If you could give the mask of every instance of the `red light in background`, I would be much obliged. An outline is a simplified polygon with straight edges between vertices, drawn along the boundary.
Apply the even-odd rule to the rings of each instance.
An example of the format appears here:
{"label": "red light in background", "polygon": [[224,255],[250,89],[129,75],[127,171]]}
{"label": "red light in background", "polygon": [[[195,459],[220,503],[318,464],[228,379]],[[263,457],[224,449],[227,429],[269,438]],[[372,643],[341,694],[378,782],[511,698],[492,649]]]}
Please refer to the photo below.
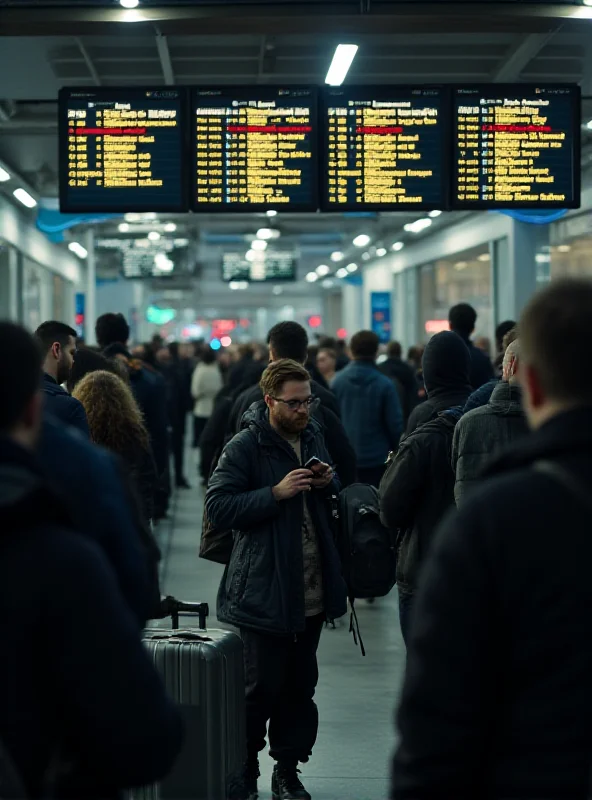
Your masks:
{"label": "red light in background", "polygon": [[250,321],[247,319],[240,319],[239,322],[240,327],[244,328],[248,328],[250,325]]}
{"label": "red light in background", "polygon": [[317,328],[321,327],[322,323],[322,317],[319,315],[313,315],[308,318],[308,323],[309,327],[313,328]]}
{"label": "red light in background", "polygon": [[345,328],[341,328],[337,330],[336,334],[338,338],[339,339],[343,339],[344,341],[347,337],[347,331]]}
{"label": "red light in background", "polygon": [[447,331],[450,329],[448,320],[444,319],[437,320],[430,320],[426,321],[425,325],[425,329],[426,333],[435,334],[445,331]]}

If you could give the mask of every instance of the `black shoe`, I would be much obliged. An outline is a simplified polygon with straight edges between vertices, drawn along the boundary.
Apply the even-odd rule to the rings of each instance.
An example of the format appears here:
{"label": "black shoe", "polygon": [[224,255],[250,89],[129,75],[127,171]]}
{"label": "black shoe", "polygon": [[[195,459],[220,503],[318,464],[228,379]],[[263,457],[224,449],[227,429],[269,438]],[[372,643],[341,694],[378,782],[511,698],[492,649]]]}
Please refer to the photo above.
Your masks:
{"label": "black shoe", "polygon": [[182,478],[176,482],[176,488],[181,489],[190,489],[192,488],[186,478]]}
{"label": "black shoe", "polygon": [[257,780],[260,774],[258,759],[247,760],[244,765],[241,777],[231,789],[228,795],[228,800],[258,800],[258,793]]}
{"label": "black shoe", "polygon": [[279,763],[275,766],[272,777],[272,794],[273,800],[311,800],[311,796],[306,790],[302,784],[298,776],[299,772],[295,765]]}

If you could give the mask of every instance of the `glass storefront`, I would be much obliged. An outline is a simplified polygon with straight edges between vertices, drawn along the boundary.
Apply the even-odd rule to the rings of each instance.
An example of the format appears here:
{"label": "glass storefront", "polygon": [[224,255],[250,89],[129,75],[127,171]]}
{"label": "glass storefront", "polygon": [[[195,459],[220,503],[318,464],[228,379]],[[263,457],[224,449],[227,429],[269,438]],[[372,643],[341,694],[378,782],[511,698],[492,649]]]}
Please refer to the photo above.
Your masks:
{"label": "glass storefront", "polygon": [[448,328],[448,312],[453,305],[463,302],[468,303],[474,307],[478,315],[474,336],[491,338],[494,330],[494,313],[489,244],[483,245],[424,265],[419,268],[419,317],[421,341],[425,343],[435,333]]}
{"label": "glass storefront", "polygon": [[592,213],[587,212],[560,220],[550,226],[550,276],[552,280],[567,277],[592,277]]}

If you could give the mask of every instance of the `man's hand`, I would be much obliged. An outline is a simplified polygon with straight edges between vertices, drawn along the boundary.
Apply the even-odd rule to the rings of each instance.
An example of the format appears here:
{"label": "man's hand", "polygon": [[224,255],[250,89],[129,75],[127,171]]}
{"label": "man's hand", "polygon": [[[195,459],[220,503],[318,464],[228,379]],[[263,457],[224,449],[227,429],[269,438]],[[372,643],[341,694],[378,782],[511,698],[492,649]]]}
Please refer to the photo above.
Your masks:
{"label": "man's hand", "polygon": [[323,463],[315,465],[312,470],[314,477],[311,481],[311,486],[314,488],[324,488],[330,484],[334,477],[334,473],[330,465]]}
{"label": "man's hand", "polygon": [[290,499],[301,492],[310,490],[312,481],[313,473],[308,469],[297,469],[287,474],[282,481],[273,487],[272,491],[274,496],[278,501]]}

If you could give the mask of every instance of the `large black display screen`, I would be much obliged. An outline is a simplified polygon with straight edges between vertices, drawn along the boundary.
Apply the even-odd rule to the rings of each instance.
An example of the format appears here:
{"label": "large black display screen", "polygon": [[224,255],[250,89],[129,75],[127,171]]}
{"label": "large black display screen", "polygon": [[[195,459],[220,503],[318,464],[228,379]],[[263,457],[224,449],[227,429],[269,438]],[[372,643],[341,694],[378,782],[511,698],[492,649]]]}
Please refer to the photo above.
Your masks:
{"label": "large black display screen", "polygon": [[195,211],[212,210],[249,211],[267,209],[290,211],[316,210],[318,205],[317,144],[317,93],[313,88],[244,86],[235,88],[199,89],[192,90],[192,113],[194,121],[195,173],[193,207]]}
{"label": "large black display screen", "polygon": [[184,156],[185,144],[184,91],[175,89],[103,89],[70,89],[62,89],[59,98],[60,142],[60,207],[63,212],[184,211],[187,207]]}
{"label": "large black display screen", "polygon": [[325,166],[321,206],[327,210],[400,210],[440,209],[446,206],[447,184],[445,170],[448,119],[444,92],[441,88],[385,86],[346,87],[326,88],[322,95],[322,121],[324,132],[323,154]]}
{"label": "large black display screen", "polygon": [[580,92],[578,86],[557,86],[499,85],[493,84],[488,86],[455,88],[453,92],[454,156],[452,207],[456,209],[493,209],[502,207],[555,208],[574,208],[580,206]]}

